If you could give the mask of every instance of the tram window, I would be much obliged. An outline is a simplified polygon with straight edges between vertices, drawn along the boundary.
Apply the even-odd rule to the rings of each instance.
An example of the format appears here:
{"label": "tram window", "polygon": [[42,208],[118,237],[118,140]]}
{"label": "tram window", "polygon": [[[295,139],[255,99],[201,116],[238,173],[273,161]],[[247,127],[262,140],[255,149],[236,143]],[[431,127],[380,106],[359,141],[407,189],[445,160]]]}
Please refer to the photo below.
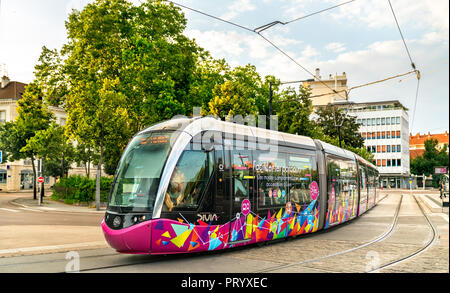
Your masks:
{"label": "tram window", "polygon": [[255,169],[257,178],[258,190],[258,207],[264,207],[277,206],[286,204],[288,195],[288,170],[286,167],[286,160],[287,154],[283,153],[265,152],[255,151]]}
{"label": "tram window", "polygon": [[311,157],[295,155],[289,155],[289,178],[290,200],[295,203],[302,204],[306,204],[312,201],[310,194],[310,187],[311,183],[315,180],[314,171],[314,161]]}
{"label": "tram window", "polygon": [[356,172],[356,166],[355,162],[348,160],[344,160],[327,157],[328,165],[328,182],[329,198],[333,199],[335,198],[337,203],[342,201],[338,201],[338,199],[347,197],[353,192],[357,189]]}
{"label": "tram window", "polygon": [[203,194],[206,188],[213,169],[213,152],[209,152],[189,150],[185,150],[178,162],[173,173],[164,202],[164,211],[185,210],[196,210],[200,203]]}

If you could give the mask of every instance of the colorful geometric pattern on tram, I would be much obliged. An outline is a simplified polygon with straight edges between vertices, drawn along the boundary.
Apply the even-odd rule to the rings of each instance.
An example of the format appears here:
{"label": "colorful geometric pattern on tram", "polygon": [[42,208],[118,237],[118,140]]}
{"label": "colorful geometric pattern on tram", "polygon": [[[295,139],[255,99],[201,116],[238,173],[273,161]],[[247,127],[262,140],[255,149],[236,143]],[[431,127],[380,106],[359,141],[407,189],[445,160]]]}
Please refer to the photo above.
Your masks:
{"label": "colorful geometric pattern on tram", "polygon": [[[152,229],[152,253],[174,253],[195,252],[217,250],[287,237],[292,236],[315,232],[318,228],[318,222],[319,212],[316,204],[316,199],[300,213],[301,205],[296,205],[297,212],[292,211],[289,216],[282,208],[275,214],[271,215],[270,212],[264,217],[250,213],[246,216],[242,216],[228,223],[221,225],[213,225],[205,223],[199,220],[199,225],[190,224],[181,219],[177,221],[166,219],[161,219],[154,222]],[[239,241],[240,240],[249,239],[248,243],[230,244],[229,241]],[[231,225],[231,238],[230,235],[230,223]]]}

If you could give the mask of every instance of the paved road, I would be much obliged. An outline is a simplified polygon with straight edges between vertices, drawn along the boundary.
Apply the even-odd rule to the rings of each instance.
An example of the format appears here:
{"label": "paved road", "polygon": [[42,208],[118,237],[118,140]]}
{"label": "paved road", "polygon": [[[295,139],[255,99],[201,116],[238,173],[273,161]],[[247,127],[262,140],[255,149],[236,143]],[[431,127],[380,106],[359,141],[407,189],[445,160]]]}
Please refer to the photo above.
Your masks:
{"label": "paved road", "polygon": [[107,247],[100,226],[101,221],[103,217],[103,213],[92,213],[62,212],[53,210],[46,208],[33,208],[20,206],[12,204],[11,201],[18,198],[33,197],[28,193],[0,193],[0,263],[2,263],[1,257],[15,255],[23,255],[65,250],[78,247],[83,248]]}
{"label": "paved road", "polygon": [[[426,221],[417,203],[410,194],[405,194],[400,207],[397,224],[387,238],[379,242],[351,252],[314,261],[310,260],[358,247],[376,238],[386,232],[392,224],[393,218],[400,201],[401,194],[392,194],[382,201],[374,208],[359,218],[325,232],[305,236],[260,247],[254,246],[218,252],[186,255],[163,256],[129,255],[118,254],[112,249],[105,246],[94,249],[83,250],[66,248],[65,251],[78,250],[75,254],[56,253],[27,256],[0,258],[0,272],[63,272],[73,267],[74,256],[79,255],[79,269],[83,272],[99,272],[198,273],[207,272],[226,273],[244,273],[265,271],[281,273],[290,272],[307,272],[311,273],[334,272],[365,272],[374,264],[382,264],[409,254],[421,247],[430,239],[431,233]],[[449,263],[448,214],[432,213],[429,217],[439,231],[439,237],[428,250],[412,259],[385,269],[380,272],[439,272],[448,273]],[[86,223],[85,229],[96,228],[96,216],[91,215],[91,219],[85,219]],[[39,213],[39,217],[46,215],[50,217],[57,217],[56,213]],[[79,215],[71,215],[73,220],[81,220]],[[28,212],[36,217],[37,213]],[[70,226],[71,229],[82,226]],[[88,226],[91,220],[93,227]],[[95,234],[89,236],[96,238]]]}

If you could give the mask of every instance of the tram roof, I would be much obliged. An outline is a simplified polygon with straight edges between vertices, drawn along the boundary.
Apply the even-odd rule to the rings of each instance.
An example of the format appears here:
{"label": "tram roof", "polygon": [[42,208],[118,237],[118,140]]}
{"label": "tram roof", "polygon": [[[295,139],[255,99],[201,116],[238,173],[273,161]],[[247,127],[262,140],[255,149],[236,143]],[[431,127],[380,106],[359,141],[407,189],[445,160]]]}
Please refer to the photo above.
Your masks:
{"label": "tram roof", "polygon": [[270,140],[299,145],[307,146],[315,149],[316,147],[313,139],[305,136],[295,135],[267,129],[244,125],[242,124],[224,121],[210,117],[194,118],[182,118],[180,117],[159,123],[144,130],[141,133],[158,130],[176,130],[183,131],[193,136],[204,131],[218,131],[226,133],[230,133],[249,137],[262,138]]}

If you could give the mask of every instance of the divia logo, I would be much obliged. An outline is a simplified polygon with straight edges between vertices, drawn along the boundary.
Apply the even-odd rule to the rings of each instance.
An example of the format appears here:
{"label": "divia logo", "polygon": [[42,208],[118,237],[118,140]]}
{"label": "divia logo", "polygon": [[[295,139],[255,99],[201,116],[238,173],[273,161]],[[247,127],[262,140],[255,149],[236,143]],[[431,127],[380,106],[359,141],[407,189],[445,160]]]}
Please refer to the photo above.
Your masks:
{"label": "divia logo", "polygon": [[248,199],[244,199],[241,205],[241,211],[244,216],[247,216],[250,212],[251,208],[251,204],[249,200]]}

